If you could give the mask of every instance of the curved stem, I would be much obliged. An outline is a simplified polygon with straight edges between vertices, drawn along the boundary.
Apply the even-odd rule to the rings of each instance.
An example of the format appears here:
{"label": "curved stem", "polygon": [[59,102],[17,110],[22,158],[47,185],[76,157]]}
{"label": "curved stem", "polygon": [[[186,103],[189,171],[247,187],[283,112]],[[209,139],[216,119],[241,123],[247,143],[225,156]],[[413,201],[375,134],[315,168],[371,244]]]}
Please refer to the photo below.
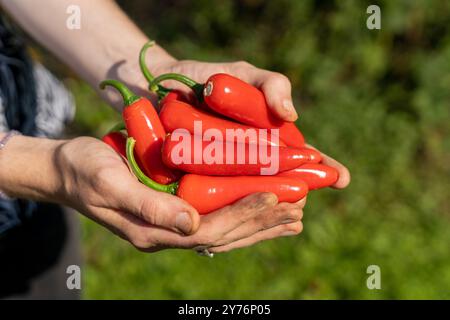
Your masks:
{"label": "curved stem", "polygon": [[135,159],[134,154],[134,148],[136,140],[132,137],[128,137],[126,144],[126,154],[131,168],[136,177],[145,185],[157,191],[164,192],[175,195],[178,187],[178,182],[167,185],[160,184],[151,179],[145,175],[139,167]]}
{"label": "curved stem", "polygon": [[144,76],[148,82],[149,83],[151,83],[153,81],[154,77],[147,67],[145,59],[146,58],[147,50],[155,44],[155,42],[153,41],[149,41],[143,46],[140,52],[139,58],[139,62],[140,68]]}
{"label": "curved stem", "polygon": [[150,90],[157,92],[158,90],[159,83],[166,80],[175,80],[184,84],[193,90],[193,91],[196,96],[196,97],[200,102],[203,101],[203,93],[204,85],[200,84],[195,81],[184,75],[179,74],[175,73],[168,73],[159,76],[155,78],[154,79],[150,84]]}
{"label": "curved stem", "polygon": [[[150,84],[153,82],[154,78],[153,74],[150,71],[146,63],[146,57],[148,49],[154,45],[156,43],[153,41],[148,41],[142,48],[139,55],[139,64],[141,71],[148,82],[149,84],[149,90],[150,88]],[[157,93],[158,97],[160,100],[167,96],[167,95],[170,91],[170,89],[168,89],[161,85],[158,85],[158,89],[154,92]]]}
{"label": "curved stem", "polygon": [[126,85],[121,82],[117,80],[105,80],[101,82],[99,86],[103,90],[108,86],[115,87],[113,88],[117,89],[122,96],[125,106],[128,106],[142,98],[138,96],[133,93]]}

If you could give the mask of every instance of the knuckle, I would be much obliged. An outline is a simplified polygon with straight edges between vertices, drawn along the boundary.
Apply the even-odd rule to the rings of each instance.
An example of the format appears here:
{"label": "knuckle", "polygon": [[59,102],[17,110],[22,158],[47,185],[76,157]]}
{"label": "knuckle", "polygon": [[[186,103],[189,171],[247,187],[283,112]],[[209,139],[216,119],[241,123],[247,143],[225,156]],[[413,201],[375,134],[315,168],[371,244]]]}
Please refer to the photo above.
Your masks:
{"label": "knuckle", "polygon": [[[253,213],[258,212],[274,205],[277,200],[276,196],[274,194],[266,193],[259,193],[255,194],[252,194],[242,199],[229,208],[232,210],[237,210],[242,213]],[[247,215],[241,215],[241,219],[245,220],[248,218]]]}
{"label": "knuckle", "polygon": [[137,235],[133,235],[129,240],[134,247],[138,250],[141,251],[145,251],[150,249],[155,246],[154,242],[152,240],[148,235],[143,234],[139,234]]}
{"label": "knuckle", "polygon": [[295,221],[298,221],[302,219],[303,215],[303,210],[297,206],[289,203],[281,203],[277,206],[277,210],[276,208],[278,218],[283,220],[288,219]]}
{"label": "knuckle", "polygon": [[303,224],[300,222],[296,222],[291,224],[285,225],[285,230],[283,231],[293,234],[297,235],[301,233],[303,229]]}
{"label": "knuckle", "polygon": [[268,210],[263,214],[260,215],[255,218],[256,223],[259,225],[259,229],[260,231],[272,228],[274,226],[286,223],[287,221],[292,222],[296,221],[298,220],[292,218],[286,211],[277,209],[273,211],[272,210]]}
{"label": "knuckle", "polygon": [[297,202],[296,203],[297,206],[299,206],[299,208],[303,209],[305,206],[307,202],[307,196],[306,196]]}
{"label": "knuckle", "polygon": [[276,224],[274,221],[274,216],[270,214],[268,215],[264,215],[257,218],[258,221],[260,226],[259,230],[261,231],[266,230],[272,227],[274,226],[272,225]]}
{"label": "knuckle", "polygon": [[291,204],[286,202],[281,202],[283,203],[279,203],[276,207],[276,211],[280,214],[284,214],[289,212],[292,208]]}
{"label": "knuckle", "polygon": [[295,209],[289,210],[289,218],[290,218],[296,221],[300,221],[303,217],[303,210],[296,208]]}
{"label": "knuckle", "polygon": [[160,219],[160,215],[157,209],[157,206],[155,202],[147,199],[143,199],[139,207],[139,209],[138,213],[140,218],[153,225],[158,225],[161,223]]}
{"label": "knuckle", "polygon": [[275,72],[273,72],[271,76],[271,81],[273,85],[280,86],[291,86],[291,83],[288,77],[285,75],[281,73]]}
{"label": "knuckle", "polygon": [[253,65],[246,61],[242,60],[240,61],[238,61],[234,63],[235,66],[239,68],[252,68],[253,66]]}
{"label": "knuckle", "polygon": [[247,200],[245,208],[250,211],[253,212],[260,212],[269,208],[273,207],[277,204],[278,200],[277,196],[275,194],[271,193],[261,193],[247,198]]}
{"label": "knuckle", "polygon": [[282,202],[284,203],[279,203],[274,209],[274,216],[278,217],[276,218],[279,219],[284,219],[289,218],[289,216],[291,209],[288,203]]}
{"label": "knuckle", "polygon": [[261,202],[264,207],[271,207],[277,204],[278,200],[277,196],[273,193],[266,193],[262,195]]}

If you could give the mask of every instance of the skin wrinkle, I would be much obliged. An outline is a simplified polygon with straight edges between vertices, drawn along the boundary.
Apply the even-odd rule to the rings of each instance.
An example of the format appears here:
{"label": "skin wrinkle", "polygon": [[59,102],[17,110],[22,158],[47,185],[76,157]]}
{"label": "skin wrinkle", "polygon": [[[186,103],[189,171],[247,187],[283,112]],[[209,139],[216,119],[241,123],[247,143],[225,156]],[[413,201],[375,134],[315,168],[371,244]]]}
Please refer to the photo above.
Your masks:
{"label": "skin wrinkle", "polygon": [[286,228],[293,228],[301,231],[303,226],[301,222],[294,223],[302,226],[299,226],[281,225],[258,233],[246,239],[241,240],[222,246],[212,247],[208,249],[212,253],[221,253],[226,252],[245,246],[250,246],[262,241],[263,240],[270,240],[282,236],[287,236],[284,235]]}
{"label": "skin wrinkle", "polygon": [[272,207],[276,204],[278,200],[275,194],[271,193],[264,193],[257,195],[254,197],[247,198],[246,201],[249,203],[245,203],[247,206],[247,210],[254,211],[260,211],[264,210],[268,207]]}
{"label": "skin wrinkle", "polygon": [[[280,224],[290,224],[294,222],[297,222],[302,219],[297,217],[293,219],[286,219],[286,215],[288,216],[292,215],[291,210],[278,210],[278,215],[274,215],[268,208],[265,213],[268,213],[262,219],[257,217],[247,223],[248,224],[261,226],[258,228],[258,232],[269,229]],[[220,246],[224,245],[228,242],[232,241],[234,232],[235,233],[239,234],[243,232],[238,229],[245,229],[246,227],[245,225],[239,227],[232,231],[228,233],[226,237],[221,241],[217,241],[216,243],[209,245],[212,247]]]}

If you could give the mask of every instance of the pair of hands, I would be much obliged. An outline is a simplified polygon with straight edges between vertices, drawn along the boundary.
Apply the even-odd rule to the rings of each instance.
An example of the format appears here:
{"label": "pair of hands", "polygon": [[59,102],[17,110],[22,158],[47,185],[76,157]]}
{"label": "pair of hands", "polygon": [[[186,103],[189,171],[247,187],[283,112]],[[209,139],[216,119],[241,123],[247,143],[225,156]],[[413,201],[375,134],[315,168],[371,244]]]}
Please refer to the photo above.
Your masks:
{"label": "pair of hands", "polygon": [[[258,242],[282,236],[298,235],[302,230],[302,217],[306,199],[293,204],[289,203],[278,203],[276,196],[269,193],[254,194],[206,216],[200,216],[188,203],[174,196],[157,192],[139,183],[130,172],[124,160],[105,144],[95,139],[82,137],[69,141],[60,148],[57,155],[59,171],[63,173],[64,201],[128,241],[142,251],[153,252],[168,248],[207,249],[212,253],[223,252],[252,245]],[[153,73],[158,74],[171,72],[182,73],[203,84],[211,74],[222,72],[232,74],[260,88],[265,94],[269,106],[280,118],[290,121],[296,121],[297,115],[292,103],[290,82],[286,77],[280,74],[259,69],[245,62],[219,64],[190,61],[172,61],[155,67]],[[343,189],[350,182],[350,176],[348,171],[343,165],[323,154],[325,164],[335,167],[339,170],[340,176],[334,187]],[[172,87],[189,92],[186,88],[175,83],[168,83],[168,87]]]}

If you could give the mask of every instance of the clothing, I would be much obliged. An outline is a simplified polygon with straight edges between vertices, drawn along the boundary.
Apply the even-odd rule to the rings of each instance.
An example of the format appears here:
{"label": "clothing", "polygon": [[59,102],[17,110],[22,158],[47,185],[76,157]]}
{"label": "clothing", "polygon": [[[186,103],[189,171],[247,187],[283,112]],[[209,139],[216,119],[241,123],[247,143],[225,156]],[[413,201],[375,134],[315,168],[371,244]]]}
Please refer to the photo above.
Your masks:
{"label": "clothing", "polygon": [[0,237],[0,299],[79,299],[81,291],[76,289],[72,290],[68,289],[66,281],[68,277],[67,270],[68,266],[74,265],[81,266],[82,262],[80,253],[79,224],[77,213],[73,210],[63,208],[54,204],[38,204],[31,217],[18,226],[12,229],[6,234]]}
{"label": "clothing", "polygon": [[[36,114],[34,119],[35,123],[34,136],[56,138],[62,134],[66,123],[73,119],[74,113],[74,103],[72,97],[65,88],[49,71],[39,64],[34,64],[33,71],[36,85],[37,103],[37,107]],[[29,218],[35,208],[35,204],[31,203],[21,207],[21,210],[17,210],[19,204],[15,201],[0,201],[0,234],[20,224],[21,220]],[[7,122],[6,115],[6,108],[3,102],[2,96],[0,94],[0,132],[5,132],[10,129]]]}
{"label": "clothing", "polygon": [[[32,70],[34,76],[36,88],[36,99],[37,103],[36,114],[34,119],[35,123],[35,127],[33,135],[39,137],[56,138],[60,137],[63,132],[66,125],[73,120],[75,111],[75,104],[73,98],[62,83],[58,80],[44,67],[38,63],[33,63]],[[5,106],[0,95],[0,131],[7,131],[9,128],[5,115]]]}
{"label": "clothing", "polygon": [[[18,200],[0,200],[0,298],[77,298],[79,293],[68,290],[63,280],[67,275],[64,270],[68,265],[81,263],[77,242],[78,236],[73,227],[76,223],[73,218],[69,219],[61,207],[53,204],[38,203],[20,199]],[[25,44],[5,19],[0,16],[0,131],[17,130],[26,135],[55,138],[62,134],[65,124],[74,117],[74,102],[72,97],[62,84],[46,69],[40,64],[32,62],[27,54]]]}
{"label": "clothing", "polygon": [[[62,134],[65,124],[73,119],[74,113],[74,102],[72,97],[61,83],[46,69],[42,65],[32,62],[27,54],[26,47],[21,38],[16,35],[15,31],[6,19],[0,16],[0,132],[5,132],[9,130],[17,130],[26,135],[55,138]],[[36,206],[32,202],[21,203],[1,200],[0,205],[0,234],[20,224],[21,220],[29,217]]]}

